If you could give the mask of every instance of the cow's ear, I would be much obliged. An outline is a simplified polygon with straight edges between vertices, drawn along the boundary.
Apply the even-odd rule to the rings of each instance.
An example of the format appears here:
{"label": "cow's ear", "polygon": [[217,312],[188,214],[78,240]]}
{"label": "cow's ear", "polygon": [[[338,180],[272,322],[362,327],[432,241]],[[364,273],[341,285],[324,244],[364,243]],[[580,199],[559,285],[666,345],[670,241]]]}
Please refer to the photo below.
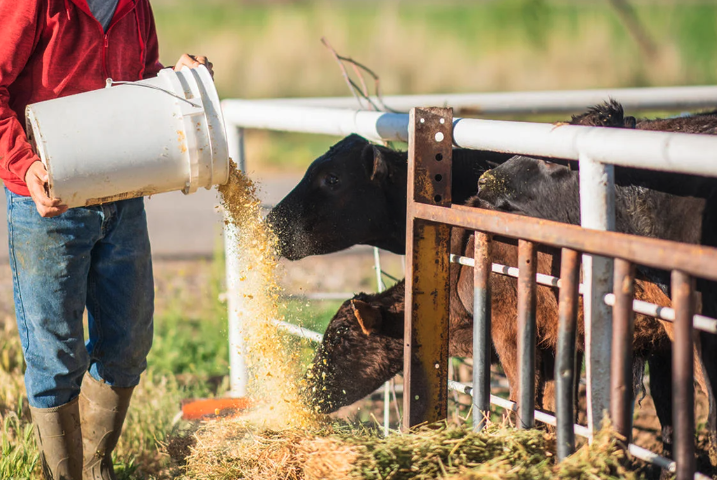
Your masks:
{"label": "cow's ear", "polygon": [[364,334],[369,336],[380,331],[383,319],[380,310],[363,301],[354,299],[350,301],[351,307]]}
{"label": "cow's ear", "polygon": [[373,168],[371,176],[371,181],[379,181],[385,178],[388,174],[388,166],[384,154],[378,146],[372,144],[373,162]]}

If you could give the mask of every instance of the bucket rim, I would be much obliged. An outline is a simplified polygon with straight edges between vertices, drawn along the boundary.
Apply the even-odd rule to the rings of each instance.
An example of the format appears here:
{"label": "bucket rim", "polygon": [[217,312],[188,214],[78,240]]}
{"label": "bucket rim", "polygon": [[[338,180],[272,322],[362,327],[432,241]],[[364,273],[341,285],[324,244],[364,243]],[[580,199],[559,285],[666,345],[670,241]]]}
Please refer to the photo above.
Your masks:
{"label": "bucket rim", "polygon": [[[220,182],[214,180],[210,183],[218,185],[228,182],[229,170],[229,147],[225,121],[223,113],[222,104],[212,76],[204,65],[200,65],[192,69],[184,65],[177,74],[181,73],[195,77],[200,96],[204,105],[203,110],[203,114],[207,124],[207,137],[210,145],[211,165],[212,177],[214,177],[215,169],[215,165],[219,163],[226,164],[222,171],[223,174]],[[217,142],[216,137],[210,134],[210,130],[217,130],[221,137],[222,141]],[[205,103],[208,99],[215,113],[211,114],[208,111]]]}

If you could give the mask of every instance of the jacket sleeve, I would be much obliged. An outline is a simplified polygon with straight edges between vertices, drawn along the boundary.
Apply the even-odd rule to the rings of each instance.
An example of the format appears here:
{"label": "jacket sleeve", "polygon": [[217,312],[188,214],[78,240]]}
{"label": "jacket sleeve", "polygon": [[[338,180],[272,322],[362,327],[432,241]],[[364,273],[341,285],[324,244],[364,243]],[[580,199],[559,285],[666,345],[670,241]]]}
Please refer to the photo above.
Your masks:
{"label": "jacket sleeve", "polygon": [[37,30],[38,0],[31,0],[18,2],[13,0],[0,0],[0,32],[4,32],[0,37],[0,168],[11,173],[24,181],[26,173],[30,166],[39,159],[32,150],[25,133],[15,113],[10,106],[9,86],[15,81],[27,63],[33,51],[35,36]]}
{"label": "jacket sleeve", "polygon": [[164,66],[159,62],[159,51],[156,27],[152,10],[149,2],[145,2],[146,6],[145,16],[146,20],[146,27],[145,25],[146,36],[145,69],[144,78],[148,78],[155,77]]}

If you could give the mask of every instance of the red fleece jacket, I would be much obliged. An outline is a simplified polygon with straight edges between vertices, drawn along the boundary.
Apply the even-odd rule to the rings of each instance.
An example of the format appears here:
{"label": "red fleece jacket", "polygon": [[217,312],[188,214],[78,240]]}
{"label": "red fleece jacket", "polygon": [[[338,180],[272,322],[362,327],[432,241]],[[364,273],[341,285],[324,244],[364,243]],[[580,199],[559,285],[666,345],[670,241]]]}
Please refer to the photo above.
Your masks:
{"label": "red fleece jacket", "polygon": [[158,59],[158,45],[153,15],[148,0],[120,0],[108,31],[104,33],[102,26],[92,15],[86,0],[0,0],[0,109],[0,176],[9,190],[21,195],[29,195],[24,179],[29,166],[38,159],[31,149],[25,133],[25,109],[28,104],[97,89],[104,88],[107,77],[119,81],[132,81],[155,76],[162,67]]}

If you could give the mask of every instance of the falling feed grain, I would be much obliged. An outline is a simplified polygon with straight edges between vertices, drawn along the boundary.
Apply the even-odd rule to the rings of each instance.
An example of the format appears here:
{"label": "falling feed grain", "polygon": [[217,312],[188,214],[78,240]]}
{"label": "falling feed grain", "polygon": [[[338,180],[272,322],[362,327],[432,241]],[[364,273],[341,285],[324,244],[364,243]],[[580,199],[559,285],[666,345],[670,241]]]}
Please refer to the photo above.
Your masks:
{"label": "falling feed grain", "polygon": [[249,393],[256,407],[251,416],[258,424],[267,428],[308,427],[319,421],[301,401],[299,393],[299,348],[287,340],[286,334],[279,331],[272,320],[280,320],[279,303],[280,288],[276,281],[278,258],[274,253],[277,242],[276,236],[263,220],[256,185],[231,162],[230,180],[218,189],[226,216],[225,223],[228,229],[235,229],[238,241],[230,247],[228,254],[236,256],[245,269],[237,273],[241,283],[238,287],[243,300],[239,314],[245,348],[244,354],[250,374]]}

